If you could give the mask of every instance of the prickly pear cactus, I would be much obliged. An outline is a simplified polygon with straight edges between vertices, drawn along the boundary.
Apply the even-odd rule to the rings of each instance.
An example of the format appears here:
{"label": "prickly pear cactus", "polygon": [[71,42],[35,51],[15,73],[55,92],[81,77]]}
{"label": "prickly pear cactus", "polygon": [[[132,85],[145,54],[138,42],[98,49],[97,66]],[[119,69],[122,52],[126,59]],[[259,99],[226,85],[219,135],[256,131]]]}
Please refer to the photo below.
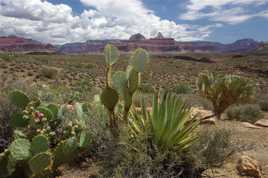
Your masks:
{"label": "prickly pear cactus", "polygon": [[19,139],[14,140],[11,144],[8,149],[10,152],[10,154],[14,160],[18,161],[27,160],[31,155],[30,151],[31,147],[31,145],[29,141],[29,140],[21,138],[17,138]]}
{"label": "prickly pear cactus", "polygon": [[119,93],[122,97],[123,96],[123,92],[126,87],[127,87],[128,83],[127,75],[126,72],[122,71],[118,71],[114,73],[112,77],[112,87],[116,89]]}
{"label": "prickly pear cactus", "polygon": [[54,158],[54,165],[52,166],[56,167],[63,163],[66,163],[73,159],[75,156],[76,150],[77,152],[78,146],[77,141],[75,137],[72,137],[59,143],[55,149],[53,154],[55,155]]}
{"label": "prickly pear cactus", "polygon": [[91,139],[90,140],[90,135],[88,131],[82,131],[80,135],[79,142],[79,147],[83,148],[87,148],[85,147],[89,146]]}
{"label": "prickly pear cactus", "polygon": [[106,87],[103,91],[101,95],[101,101],[104,106],[111,112],[115,110],[114,109],[119,99],[119,95],[118,95],[117,91],[112,88],[108,87]]}
{"label": "prickly pear cactus", "polygon": [[49,147],[48,138],[46,136],[42,135],[38,135],[36,136],[32,139],[31,146],[31,151],[33,155],[35,155],[39,153],[48,151]]}
{"label": "prickly pear cactus", "polygon": [[10,124],[12,128],[25,127],[29,124],[29,118],[25,118],[24,119],[23,114],[19,113],[16,113],[16,112],[12,114],[11,117],[11,122]]}
{"label": "prickly pear cactus", "polygon": [[149,61],[149,56],[148,52],[140,48],[136,50],[129,61],[129,65],[126,72],[119,71],[115,72],[112,76],[112,65],[117,61],[118,57],[118,52],[117,48],[111,45],[107,45],[104,51],[106,64],[106,87],[103,91],[101,95],[101,100],[103,105],[109,110],[110,127],[114,132],[114,125],[116,128],[118,124],[118,120],[114,113],[115,107],[119,99],[118,95],[120,95],[120,100],[123,100],[124,104],[124,108],[123,119],[126,121],[128,117],[128,113],[131,107],[132,103],[132,98],[135,92],[138,88],[140,83],[141,77],[141,73],[144,72],[145,66]]}
{"label": "prickly pear cactus", "polygon": [[143,49],[140,48],[136,50],[130,60],[129,63],[137,72],[144,72],[145,66],[149,61],[149,55],[147,51]]}
{"label": "prickly pear cactus", "polygon": [[53,111],[52,111],[48,108],[43,106],[39,106],[37,109],[38,111],[44,114],[44,116],[47,120],[51,120],[55,118],[54,117]]}
{"label": "prickly pear cactus", "polygon": [[50,104],[46,107],[52,112],[54,120],[56,117],[57,119],[59,108],[58,110],[58,106],[54,104]]}
{"label": "prickly pear cactus", "polygon": [[42,152],[44,153],[40,153],[31,158],[28,163],[29,165],[29,167],[33,175],[39,174],[46,170],[47,169],[51,168],[52,164],[52,158],[51,154],[47,152]]}
{"label": "prickly pear cactus", "polygon": [[16,161],[10,157],[9,151],[5,151],[1,153],[0,154],[0,177],[7,177],[11,175],[15,170]]}
{"label": "prickly pear cactus", "polygon": [[139,85],[139,73],[133,68],[131,66],[127,72],[128,84],[129,90],[132,96],[134,94],[137,89]]}
{"label": "prickly pear cactus", "polygon": [[23,109],[29,104],[30,100],[27,95],[20,91],[16,91],[18,90],[14,91],[9,95],[9,97],[11,102],[18,107],[22,109]]}
{"label": "prickly pear cactus", "polygon": [[117,48],[110,44],[106,45],[106,46],[104,50],[105,56],[105,60],[107,65],[112,65],[116,63],[118,59],[119,55],[119,52]]}

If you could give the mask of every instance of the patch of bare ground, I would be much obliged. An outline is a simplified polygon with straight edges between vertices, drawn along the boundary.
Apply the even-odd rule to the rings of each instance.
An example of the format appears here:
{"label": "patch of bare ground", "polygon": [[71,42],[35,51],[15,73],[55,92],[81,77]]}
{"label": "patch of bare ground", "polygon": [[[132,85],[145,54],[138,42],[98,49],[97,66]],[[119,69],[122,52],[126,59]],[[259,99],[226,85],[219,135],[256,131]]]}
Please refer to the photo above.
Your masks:
{"label": "patch of bare ground", "polygon": [[[215,168],[211,170],[207,170],[205,173],[212,177],[229,178],[242,178],[242,176],[239,176],[236,168],[239,158],[243,155],[247,155],[253,158],[259,162],[262,168],[264,178],[268,176],[268,127],[262,127],[258,129],[250,128],[245,127],[241,122],[231,121],[217,121],[215,126],[207,125],[203,126],[203,128],[210,127],[215,127],[215,129],[225,128],[231,131],[231,135],[232,141],[232,145],[235,146],[235,152],[231,156],[227,158],[223,166],[219,168]],[[268,119],[268,115],[266,114],[265,118]]]}

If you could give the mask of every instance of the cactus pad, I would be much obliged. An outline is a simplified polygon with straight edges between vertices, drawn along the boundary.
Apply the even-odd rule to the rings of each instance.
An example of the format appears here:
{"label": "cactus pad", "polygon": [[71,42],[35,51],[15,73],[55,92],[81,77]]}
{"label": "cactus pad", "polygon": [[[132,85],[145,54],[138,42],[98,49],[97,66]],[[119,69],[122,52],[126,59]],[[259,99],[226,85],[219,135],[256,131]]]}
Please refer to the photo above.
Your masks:
{"label": "cactus pad", "polygon": [[19,127],[26,127],[29,123],[29,119],[25,119],[21,113],[16,113],[16,112],[12,114],[11,117],[11,121],[10,125],[14,128]]}
{"label": "cactus pad", "polygon": [[119,99],[119,97],[117,91],[112,88],[108,87],[106,87],[103,91],[101,95],[101,101],[104,106],[110,111],[113,111]]}
{"label": "cactus pad", "polygon": [[139,74],[134,68],[130,68],[128,71],[128,83],[129,91],[132,95],[137,89],[139,84]]}
{"label": "cactus pad", "polygon": [[41,106],[37,108],[38,111],[44,114],[45,117],[49,120],[55,119],[54,118],[54,117],[53,113],[50,109],[46,107]]}
{"label": "cactus pad", "polygon": [[32,140],[31,147],[31,151],[33,155],[35,155],[42,152],[46,152],[49,148],[48,138],[46,136],[42,135],[39,135],[35,136]]}
{"label": "cactus pad", "polygon": [[13,91],[9,96],[10,99],[12,103],[16,105],[16,106],[21,108],[23,109],[27,106],[30,101],[30,100],[23,92],[19,91]]}
{"label": "cactus pad", "polygon": [[83,105],[82,103],[75,103],[74,108],[75,106],[75,111],[78,118],[82,120],[83,118],[84,120],[84,116]]}
{"label": "cactus pad", "polygon": [[143,72],[146,64],[149,62],[149,56],[148,52],[143,49],[140,48],[136,50],[130,60],[130,65],[134,67],[134,69],[138,72]]}
{"label": "cactus pad", "polygon": [[80,135],[79,143],[79,147],[83,148],[87,147],[90,143],[90,136],[89,132],[85,131],[82,131]]}
{"label": "cactus pad", "polygon": [[117,71],[117,72],[113,74],[112,79],[112,84],[113,88],[115,88],[118,92],[119,90],[120,95],[122,94],[124,89],[127,85],[127,77],[126,72],[121,71]]}
{"label": "cactus pad", "polygon": [[53,114],[53,118],[56,119],[58,115],[58,110],[59,110],[57,106],[58,105],[53,104],[49,104],[47,107],[52,113]]}
{"label": "cactus pad", "polygon": [[29,140],[21,138],[17,138],[19,139],[14,140],[9,147],[10,154],[14,159],[14,160],[18,161],[25,160],[29,158],[31,154],[30,153],[30,144]]}
{"label": "cactus pad", "polygon": [[110,44],[109,44],[107,45],[106,45],[104,50],[105,56],[105,60],[107,65],[112,65],[116,63],[118,59],[119,55],[119,52],[117,48]]}
{"label": "cactus pad", "polygon": [[46,169],[50,167],[52,165],[52,161],[51,154],[46,152],[42,153],[40,153],[31,158],[28,163],[29,165],[30,170],[31,170],[34,175],[38,174],[42,172]]}
{"label": "cactus pad", "polygon": [[57,146],[54,151],[55,158],[54,159],[54,166],[56,166],[56,167],[63,163],[69,162],[71,160],[75,157],[75,153],[77,150],[78,146],[76,138],[73,137],[61,142],[57,145]]}

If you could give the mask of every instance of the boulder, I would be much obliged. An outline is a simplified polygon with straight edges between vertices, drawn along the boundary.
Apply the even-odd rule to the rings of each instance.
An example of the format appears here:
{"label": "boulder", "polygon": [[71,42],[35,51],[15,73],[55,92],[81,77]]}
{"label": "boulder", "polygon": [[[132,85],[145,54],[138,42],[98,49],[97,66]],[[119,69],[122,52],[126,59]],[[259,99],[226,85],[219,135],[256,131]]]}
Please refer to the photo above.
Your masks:
{"label": "boulder", "polygon": [[249,156],[245,155],[242,155],[238,161],[237,165],[237,169],[240,175],[243,176],[250,176],[254,178],[264,178],[262,174],[261,168],[257,160],[254,159]]}
{"label": "boulder", "polygon": [[255,121],[255,125],[263,127],[268,127],[268,119],[261,119],[256,122]]}
{"label": "boulder", "polygon": [[247,128],[256,129],[260,129],[263,128],[256,125],[252,124],[248,122],[242,122],[242,125]]}

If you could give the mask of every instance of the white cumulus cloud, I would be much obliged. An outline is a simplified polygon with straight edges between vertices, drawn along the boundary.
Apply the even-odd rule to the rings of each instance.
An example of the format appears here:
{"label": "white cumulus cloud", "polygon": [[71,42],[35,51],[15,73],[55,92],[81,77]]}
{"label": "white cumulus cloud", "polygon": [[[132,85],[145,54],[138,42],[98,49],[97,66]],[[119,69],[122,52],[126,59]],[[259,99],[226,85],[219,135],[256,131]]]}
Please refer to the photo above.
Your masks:
{"label": "white cumulus cloud", "polygon": [[238,24],[253,18],[258,17],[267,17],[266,15],[267,11],[256,12],[252,12],[251,10],[257,7],[261,7],[265,6],[268,7],[268,0],[189,0],[189,1],[186,7],[186,12],[180,15],[180,18],[186,20],[194,20],[203,19],[205,18],[210,20],[210,21],[222,23],[233,24]]}
{"label": "white cumulus cloud", "polygon": [[151,37],[157,34],[157,32],[162,32],[165,36],[172,37],[178,40],[201,40],[207,38],[211,33],[213,28],[218,28],[218,24],[206,26],[195,26],[184,24],[179,24],[174,21],[163,19],[156,15],[150,9],[146,8],[141,0],[80,0],[87,8],[80,14],[76,15],[71,7],[65,4],[54,4],[50,2],[42,0],[0,0],[0,35],[18,35],[46,42],[58,44],[69,42],[85,41],[89,39],[109,39],[114,38],[120,39],[129,38],[131,34],[141,33],[148,37]]}

